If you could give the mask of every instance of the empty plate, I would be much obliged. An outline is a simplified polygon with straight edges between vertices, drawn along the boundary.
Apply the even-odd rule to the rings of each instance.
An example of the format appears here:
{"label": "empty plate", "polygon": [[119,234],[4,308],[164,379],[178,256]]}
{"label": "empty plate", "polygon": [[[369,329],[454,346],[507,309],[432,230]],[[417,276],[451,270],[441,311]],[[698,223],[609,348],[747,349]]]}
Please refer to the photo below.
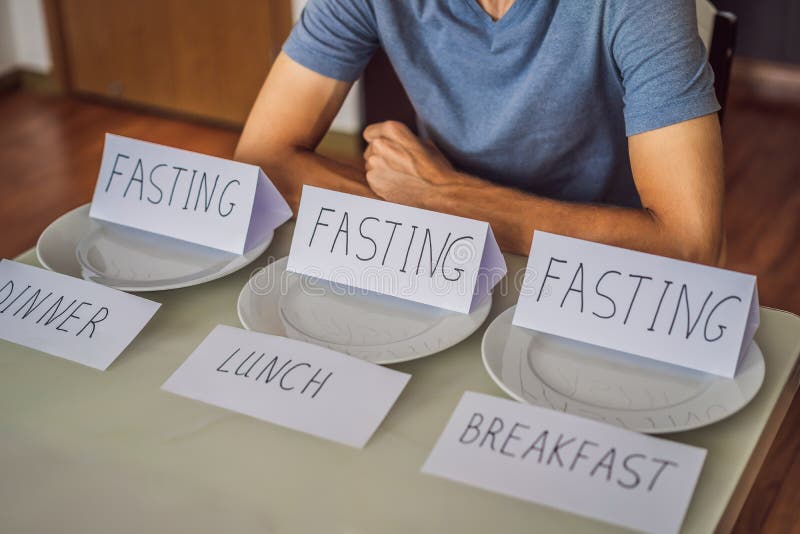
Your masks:
{"label": "empty plate", "polygon": [[86,204],[64,215],[52,223],[41,235],[37,244],[37,256],[42,265],[56,272],[86,279],[125,291],[158,291],[196,285],[225,276],[251,263],[265,251],[272,239],[272,232],[244,255],[238,255],[135,229],[89,218],[90,205]]}
{"label": "empty plate", "polygon": [[491,307],[491,298],[487,298],[469,314],[462,314],[311,278],[286,271],[287,258],[282,258],[258,271],[242,289],[237,303],[240,320],[245,328],[275,335],[280,335],[326,347],[371,362],[381,364],[397,363],[434,354],[452,346],[471,335],[485,321]]}
{"label": "empty plate", "polygon": [[504,312],[491,323],[484,334],[482,349],[484,365],[491,376],[504,391],[517,400],[598,420],[644,433],[662,433],[682,431],[704,426],[728,417],[746,405],[755,395],[763,382],[765,369],[764,358],[757,344],[753,342],[741,363],[735,378],[731,379],[669,364],[512,325],[513,307]]}

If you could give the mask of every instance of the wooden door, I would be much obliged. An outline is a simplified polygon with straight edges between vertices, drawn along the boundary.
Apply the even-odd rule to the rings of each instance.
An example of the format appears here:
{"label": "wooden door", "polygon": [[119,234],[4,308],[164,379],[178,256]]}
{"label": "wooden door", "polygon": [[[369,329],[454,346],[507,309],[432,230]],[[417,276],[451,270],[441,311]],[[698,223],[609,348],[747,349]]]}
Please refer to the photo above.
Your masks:
{"label": "wooden door", "polygon": [[48,4],[57,11],[50,16],[60,20],[66,76],[70,90],[237,124],[243,123],[271,64],[291,28],[291,0],[59,0]]}

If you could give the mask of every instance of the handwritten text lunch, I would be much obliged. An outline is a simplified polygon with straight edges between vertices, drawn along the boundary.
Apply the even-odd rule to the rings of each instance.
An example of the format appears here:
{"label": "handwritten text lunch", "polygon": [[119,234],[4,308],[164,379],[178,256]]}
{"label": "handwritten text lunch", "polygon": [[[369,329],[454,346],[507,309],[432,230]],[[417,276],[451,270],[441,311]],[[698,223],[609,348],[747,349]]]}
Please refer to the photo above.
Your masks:
{"label": "handwritten text lunch", "polygon": [[277,355],[267,356],[267,352],[247,351],[237,347],[215,368],[217,373],[230,373],[231,376],[262,383],[266,385],[271,384],[287,392],[295,391],[298,395],[305,395],[313,399],[317,397],[332,377],[334,373],[306,362]]}

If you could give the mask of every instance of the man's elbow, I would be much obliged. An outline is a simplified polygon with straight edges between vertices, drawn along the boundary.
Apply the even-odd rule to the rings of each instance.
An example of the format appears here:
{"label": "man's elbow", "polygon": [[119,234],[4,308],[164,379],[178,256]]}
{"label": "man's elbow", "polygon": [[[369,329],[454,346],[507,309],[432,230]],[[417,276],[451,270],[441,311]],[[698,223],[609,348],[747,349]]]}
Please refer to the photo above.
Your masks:
{"label": "man's elbow", "polygon": [[233,159],[245,163],[260,167],[269,179],[281,193],[290,205],[296,206],[299,201],[299,188],[290,177],[293,173],[289,172],[293,159],[293,153],[290,149],[262,143],[258,144],[249,143],[246,139],[241,139],[234,151]]}
{"label": "man's elbow", "polygon": [[252,157],[249,150],[240,141],[237,145],[234,150],[233,156],[233,160],[247,163],[251,163]]}
{"label": "man's elbow", "polygon": [[237,145],[234,151],[233,159],[245,163],[255,165],[261,168],[280,189],[281,178],[285,173],[285,166],[291,161],[293,152],[287,147],[272,146],[267,144],[257,145],[249,143],[242,139]]}
{"label": "man's elbow", "polygon": [[275,151],[264,147],[258,148],[249,143],[240,140],[234,151],[233,159],[245,163],[257,165],[263,168],[272,166],[279,159],[274,153]]}
{"label": "man's elbow", "polygon": [[687,239],[682,240],[682,247],[679,254],[684,260],[696,263],[719,267],[724,264],[725,256],[725,243],[724,236],[722,231],[713,231],[701,238]]}

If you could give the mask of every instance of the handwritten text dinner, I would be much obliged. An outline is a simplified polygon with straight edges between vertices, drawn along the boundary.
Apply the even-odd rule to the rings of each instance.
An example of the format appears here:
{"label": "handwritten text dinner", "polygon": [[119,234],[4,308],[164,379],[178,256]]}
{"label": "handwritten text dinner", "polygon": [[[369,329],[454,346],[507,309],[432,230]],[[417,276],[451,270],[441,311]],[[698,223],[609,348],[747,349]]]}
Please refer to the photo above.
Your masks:
{"label": "handwritten text dinner", "polygon": [[49,328],[72,335],[92,338],[99,323],[105,321],[109,315],[109,307],[90,301],[55,293],[51,290],[35,287],[23,281],[10,279],[0,287],[0,314],[8,314],[20,321],[27,321],[41,328]]}

